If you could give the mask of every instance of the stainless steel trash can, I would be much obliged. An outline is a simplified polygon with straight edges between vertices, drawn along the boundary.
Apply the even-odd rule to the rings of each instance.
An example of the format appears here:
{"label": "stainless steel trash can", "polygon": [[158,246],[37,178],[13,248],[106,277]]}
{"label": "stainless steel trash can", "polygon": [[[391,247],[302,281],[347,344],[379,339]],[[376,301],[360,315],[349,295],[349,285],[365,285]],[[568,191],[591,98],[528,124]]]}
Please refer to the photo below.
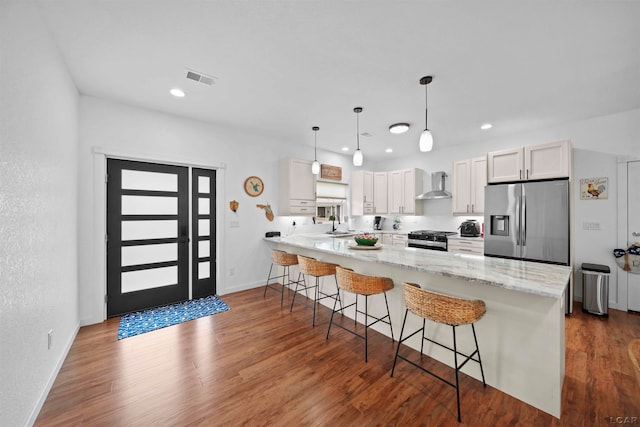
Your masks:
{"label": "stainless steel trash can", "polygon": [[581,267],[582,271],[582,284],[583,304],[582,311],[606,317],[608,317],[608,306],[609,284],[610,268],[605,265],[587,263],[583,263]]}

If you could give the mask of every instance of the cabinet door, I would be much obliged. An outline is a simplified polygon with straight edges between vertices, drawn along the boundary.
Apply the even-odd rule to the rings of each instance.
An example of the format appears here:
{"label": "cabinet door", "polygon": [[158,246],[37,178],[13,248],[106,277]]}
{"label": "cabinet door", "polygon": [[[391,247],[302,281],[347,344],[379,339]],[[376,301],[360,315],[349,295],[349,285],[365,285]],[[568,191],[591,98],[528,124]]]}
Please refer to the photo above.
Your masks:
{"label": "cabinet door", "polygon": [[289,186],[290,190],[289,199],[306,200],[315,200],[315,178],[311,171],[311,161],[292,159],[290,165]]}
{"label": "cabinet door", "polygon": [[393,235],[393,246],[404,247],[407,245],[408,240],[408,236],[406,235]]}
{"label": "cabinet door", "polygon": [[416,170],[414,169],[402,170],[402,207],[401,212],[404,214],[414,214],[416,211],[416,205],[415,201],[416,191]]}
{"label": "cabinet door", "polygon": [[364,214],[364,171],[360,170],[352,172],[351,183],[351,216],[359,216]]}
{"label": "cabinet door", "polygon": [[519,181],[524,179],[523,169],[524,159],[524,150],[521,146],[521,148],[490,152],[487,154],[488,180],[489,183],[506,182]]}
{"label": "cabinet door", "polygon": [[561,141],[546,144],[524,147],[524,162],[525,168],[524,175],[524,179],[532,180],[569,177],[570,171],[570,154],[571,150],[569,141]]}
{"label": "cabinet door", "polygon": [[387,172],[375,172],[373,179],[373,193],[374,213],[378,214],[383,213],[387,213],[388,209],[387,196],[388,198],[388,191]]}
{"label": "cabinet door", "polygon": [[388,201],[389,213],[401,213],[402,202],[403,192],[403,176],[402,171],[398,170],[399,171],[392,171],[388,172]]}
{"label": "cabinet door", "polygon": [[393,235],[391,234],[382,234],[382,243],[386,245],[393,245]]}
{"label": "cabinet door", "polygon": [[470,212],[471,204],[471,194],[472,190],[471,186],[472,176],[472,169],[471,160],[467,159],[454,162],[453,164],[452,213],[455,214],[465,214]]}
{"label": "cabinet door", "polygon": [[484,211],[484,197],[485,187],[487,184],[487,161],[485,156],[476,158],[470,160],[471,168],[471,173],[470,196],[471,208],[470,212],[477,214],[482,214]]}
{"label": "cabinet door", "polygon": [[373,203],[374,201],[374,187],[373,172],[369,171],[363,171],[363,190],[364,202],[368,202]]}

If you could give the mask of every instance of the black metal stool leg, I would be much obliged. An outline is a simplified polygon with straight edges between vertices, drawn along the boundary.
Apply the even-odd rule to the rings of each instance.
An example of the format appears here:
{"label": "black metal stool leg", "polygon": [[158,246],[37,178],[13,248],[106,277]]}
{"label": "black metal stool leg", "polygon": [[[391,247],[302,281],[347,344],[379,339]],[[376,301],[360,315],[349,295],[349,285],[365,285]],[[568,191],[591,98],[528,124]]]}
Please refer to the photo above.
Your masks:
{"label": "black metal stool leg", "polygon": [[[297,293],[298,293],[298,288],[300,284],[300,280],[299,279],[296,283],[296,285],[290,308],[290,312],[292,312],[292,311]],[[302,275],[303,282],[305,283],[305,289],[306,287],[306,281],[304,275]],[[301,272],[299,275],[299,277],[301,273],[302,274]]]}
{"label": "black metal stool leg", "polygon": [[368,295],[365,295],[365,323],[364,321],[365,329],[365,362],[368,362],[368,332],[367,334],[368,326]]}
{"label": "black metal stool leg", "polygon": [[384,295],[387,312],[387,317],[388,317],[391,334],[392,341],[394,341],[394,337],[393,330],[391,322],[390,312],[387,297],[386,292],[384,292],[383,295]]}
{"label": "black metal stool leg", "polygon": [[[281,294],[281,308],[283,307],[283,303],[284,291],[286,285],[288,288],[288,283],[290,283],[291,282],[289,274],[289,267],[288,265],[283,267],[282,285]],[[287,285],[284,284],[287,283]]]}
{"label": "black metal stool leg", "polygon": [[331,328],[331,326],[333,322],[333,318],[336,311],[336,305],[338,301],[336,300],[334,300],[334,304],[330,320],[326,337],[326,341],[327,339],[328,341]]}
{"label": "black metal stool leg", "polygon": [[486,387],[486,385],[481,358],[477,340],[476,335],[474,324],[472,323],[471,325],[472,329],[478,357],[478,362],[480,366],[483,383],[483,386]]}
{"label": "black metal stool leg", "polygon": [[460,405],[459,381],[459,369],[457,360],[457,356],[456,333],[456,326],[452,326],[453,332],[454,355],[455,377],[455,383],[457,402],[457,406],[458,422],[461,422]]}
{"label": "black metal stool leg", "polygon": [[319,283],[319,278],[317,275],[315,278],[315,286],[314,290],[315,290],[314,294],[313,309],[313,315],[312,326],[315,327],[316,310],[316,306],[318,303]]}
{"label": "black metal stool leg", "polygon": [[423,348],[425,337],[425,333],[426,319],[423,318],[422,333],[421,347],[420,351],[422,357],[423,354]]}
{"label": "black metal stool leg", "polygon": [[391,374],[390,376],[393,377],[394,372],[397,360],[398,359],[399,349],[402,342],[402,337],[409,310],[407,308],[405,311],[405,315],[403,321],[401,329],[401,332],[399,337],[398,344],[396,352],[392,369]]}
{"label": "black metal stool leg", "polygon": [[269,282],[271,278],[271,274],[273,267],[274,264],[272,262],[270,268],[268,275],[268,277],[266,283],[264,292],[263,297],[264,298],[266,297],[266,293],[269,286]]}

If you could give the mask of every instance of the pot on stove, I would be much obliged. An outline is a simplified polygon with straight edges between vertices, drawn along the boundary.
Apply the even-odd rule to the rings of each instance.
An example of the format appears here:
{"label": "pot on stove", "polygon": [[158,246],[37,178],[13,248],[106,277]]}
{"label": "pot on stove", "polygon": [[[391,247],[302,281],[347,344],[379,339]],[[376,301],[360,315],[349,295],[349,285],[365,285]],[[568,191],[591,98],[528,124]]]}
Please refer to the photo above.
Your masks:
{"label": "pot on stove", "polygon": [[465,237],[478,237],[480,234],[480,224],[475,220],[470,219],[463,222],[462,223],[459,228],[460,232],[460,236]]}

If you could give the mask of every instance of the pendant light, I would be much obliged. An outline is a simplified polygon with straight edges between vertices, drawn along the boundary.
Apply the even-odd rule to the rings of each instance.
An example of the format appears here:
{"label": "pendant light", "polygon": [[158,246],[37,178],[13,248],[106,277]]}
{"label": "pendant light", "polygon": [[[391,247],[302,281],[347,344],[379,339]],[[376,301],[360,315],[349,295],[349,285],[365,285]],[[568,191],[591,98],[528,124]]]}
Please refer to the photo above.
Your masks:
{"label": "pendant light", "polygon": [[427,115],[427,85],[432,82],[433,79],[432,76],[425,76],[420,79],[420,84],[425,86],[425,129],[422,133],[420,137],[419,144],[419,148],[421,152],[427,152],[432,150],[433,146],[433,137],[431,133],[428,128],[427,121],[428,116]]}
{"label": "pendant light", "polygon": [[357,121],[357,148],[353,156],[353,165],[356,166],[361,166],[363,163],[363,156],[362,152],[359,147],[359,113],[363,112],[363,107],[356,107],[355,106],[354,111],[356,113]]}
{"label": "pendant light", "polygon": [[314,160],[312,164],[311,170],[313,175],[318,175],[320,172],[320,165],[318,161],[317,160],[317,132],[319,129],[319,127],[315,126],[311,128],[314,132]]}

